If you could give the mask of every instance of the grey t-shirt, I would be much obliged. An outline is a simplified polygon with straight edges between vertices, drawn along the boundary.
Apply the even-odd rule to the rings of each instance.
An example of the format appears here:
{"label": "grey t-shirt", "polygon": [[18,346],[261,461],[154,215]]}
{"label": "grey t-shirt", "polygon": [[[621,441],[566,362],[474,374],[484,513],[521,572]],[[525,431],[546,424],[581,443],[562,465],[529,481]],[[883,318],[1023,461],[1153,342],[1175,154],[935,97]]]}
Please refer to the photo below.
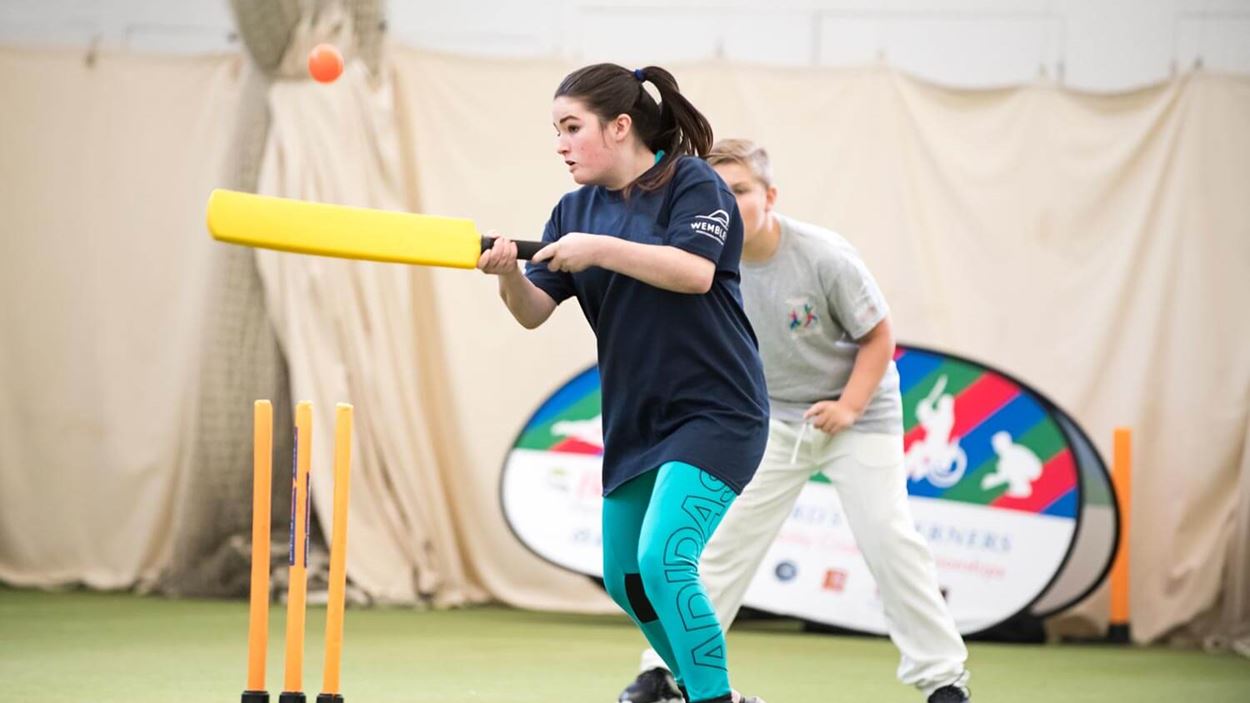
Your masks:
{"label": "grey t-shirt", "polygon": [[[746,313],[758,337],[773,418],[788,421],[801,421],[804,413],[814,402],[838,398],[849,379],[859,347],[856,342],[874,328],[889,312],[884,296],[855,249],[845,239],[831,231],[777,215],[781,231],[779,245],[773,256],[766,262],[741,261],[742,291]],[[902,414],[898,372],[893,360],[854,429],[867,432],[902,433]]]}

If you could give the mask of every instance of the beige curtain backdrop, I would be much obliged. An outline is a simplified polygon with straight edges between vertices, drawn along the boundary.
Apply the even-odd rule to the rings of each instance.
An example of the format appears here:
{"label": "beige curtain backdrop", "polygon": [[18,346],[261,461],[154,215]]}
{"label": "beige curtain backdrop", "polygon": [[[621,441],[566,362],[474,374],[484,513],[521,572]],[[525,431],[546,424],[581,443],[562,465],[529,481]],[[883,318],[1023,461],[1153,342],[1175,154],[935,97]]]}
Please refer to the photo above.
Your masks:
{"label": "beige curtain backdrop", "polygon": [[[701,65],[672,68],[722,136],[754,136],[773,150],[784,213],[837,228],[857,244],[887,291],[901,339],[984,359],[1036,385],[1077,418],[1107,455],[1113,426],[1133,426],[1137,459],[1132,540],[1134,632],[1143,641],[1178,634],[1209,639],[1245,637],[1250,619],[1250,478],[1250,322],[1242,310],[1250,287],[1250,80],[1202,73],[1132,94],[1094,97],[1045,86],[986,92],[952,91],[918,83],[885,69],[793,70]],[[0,206],[6,214],[0,257],[0,580],[17,584],[125,587],[167,564],[191,445],[209,243],[201,223],[204,196],[222,171],[239,87],[239,59],[103,56],[89,69],[78,52],[0,51],[6,109],[0,112]],[[453,604],[489,595],[526,607],[598,612],[612,607],[588,581],[545,564],[516,542],[499,514],[498,474],[516,431],[544,396],[594,358],[593,341],[576,306],[566,305],[539,331],[522,331],[498,302],[493,279],[472,271],[428,270],[266,254],[260,261],[269,313],[290,364],[294,397],[317,402],[314,492],[319,513],[327,514],[331,408],[341,400],[358,408],[349,578],[380,600]],[[516,237],[536,237],[559,195],[573,187],[553,151],[549,96],[570,66],[559,62],[465,59],[395,48],[376,74],[354,62],[334,86],[279,79],[267,95],[273,118],[259,181],[264,192],[473,218]],[[1059,628],[1098,627],[1107,608],[1101,592],[1058,622]],[[285,61],[292,73],[303,49],[291,45]]]}
{"label": "beige curtain backdrop", "polygon": [[[391,603],[430,601],[438,607],[485,600],[486,594],[472,579],[454,522],[457,510],[448,481],[458,478],[455,445],[438,451],[441,397],[437,386],[444,362],[435,321],[429,318],[428,270],[260,251],[256,254],[270,316],[288,362],[293,399],[313,401],[311,497],[324,532],[328,537],[333,498],[332,447],[335,404],[344,401],[356,405],[348,531],[347,572],[352,582],[376,601]],[[399,143],[389,69],[375,76],[353,52],[354,34],[350,18],[333,5],[297,24],[268,95],[271,123],[260,171],[258,192],[270,195],[394,210],[405,209],[405,154]],[[345,73],[333,84],[321,85],[307,78],[305,56],[319,42],[330,42],[349,51]]]}
{"label": "beige curtain backdrop", "polygon": [[179,515],[175,507],[190,473],[202,324],[209,294],[210,241],[203,233],[203,202],[221,172],[229,135],[220,117],[235,112],[239,59],[230,57],[180,58],[102,54],[89,61],[83,52],[0,49],[0,210],[5,216],[0,228],[0,581],[37,587],[79,582],[98,588],[120,588],[154,577],[168,560]]}
{"label": "beige curtain backdrop", "polygon": [[[250,591],[252,542],[252,446],[238,440],[252,433],[251,405],[256,398],[270,399],[277,417],[291,417],[288,371],[268,316],[253,252],[245,247],[213,245],[209,254],[212,260],[206,286],[210,298],[201,320],[200,365],[196,392],[198,409],[191,429],[191,471],[176,510],[177,518],[172,558],[150,589],[168,596],[241,597]],[[267,45],[260,39],[281,33],[284,40],[294,22],[274,12],[269,25],[252,16],[239,20],[243,49],[252,59],[244,61],[235,113],[224,117],[222,125],[229,125],[231,137],[220,186],[254,192],[269,119],[266,105],[268,57],[251,47]],[[271,563],[280,566],[270,584],[279,591],[285,582],[289,519],[290,474],[275,471],[271,488]],[[272,444],[275,456],[290,456],[293,449],[293,429],[289,423],[274,423]],[[313,548],[309,565],[317,584],[319,550]]]}
{"label": "beige curtain backdrop", "polygon": [[[754,137],[773,151],[782,212],[838,229],[857,245],[887,292],[900,338],[986,360],[1036,385],[1077,418],[1108,458],[1112,429],[1121,424],[1135,429],[1134,526],[1130,541],[1135,637],[1150,641],[1213,611],[1206,630],[1247,633],[1246,503],[1235,489],[1244,473],[1250,398],[1250,319],[1243,310],[1250,291],[1250,80],[1202,73],[1134,94],[1088,96],[1046,86],[982,92],[947,90],[916,82],[887,69],[813,70],[747,68],[716,64],[673,68],[687,93],[712,121],[718,136]],[[558,197],[572,186],[555,154],[549,100],[569,64],[474,60],[403,50],[395,57],[415,136],[420,201],[427,212],[469,216],[518,238],[537,235]],[[544,395],[593,358],[593,342],[576,306],[564,305],[550,323],[532,333],[518,328],[496,298],[493,280],[463,272],[434,271],[445,345],[455,356],[450,368],[461,442],[470,456],[475,512],[484,517],[479,542],[495,565],[524,561],[500,527],[495,494],[500,467],[515,433]],[[493,593],[524,604],[548,586],[544,572],[482,567]],[[1106,600],[1101,592],[1058,624],[1069,629],[1105,623]]]}

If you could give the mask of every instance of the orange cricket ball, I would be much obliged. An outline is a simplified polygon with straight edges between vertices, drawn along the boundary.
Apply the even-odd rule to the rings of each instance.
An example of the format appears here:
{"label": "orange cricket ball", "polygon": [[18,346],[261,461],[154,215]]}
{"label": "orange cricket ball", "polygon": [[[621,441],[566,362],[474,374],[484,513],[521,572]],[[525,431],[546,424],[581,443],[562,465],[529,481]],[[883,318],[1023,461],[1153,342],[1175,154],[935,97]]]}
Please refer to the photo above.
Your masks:
{"label": "orange cricket ball", "polygon": [[310,51],[308,58],[308,70],[312,78],[323,83],[330,83],[337,79],[342,72],[344,64],[342,54],[332,45],[323,43],[316,46]]}

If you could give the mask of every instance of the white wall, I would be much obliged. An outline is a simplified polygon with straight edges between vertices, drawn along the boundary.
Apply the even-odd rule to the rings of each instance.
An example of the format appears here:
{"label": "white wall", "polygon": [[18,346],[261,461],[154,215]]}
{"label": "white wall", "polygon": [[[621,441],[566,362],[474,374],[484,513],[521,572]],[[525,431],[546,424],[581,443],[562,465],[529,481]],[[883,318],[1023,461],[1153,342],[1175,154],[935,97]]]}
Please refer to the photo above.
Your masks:
{"label": "white wall", "polygon": [[[1123,90],[1165,79],[1174,69],[1187,70],[1199,61],[1208,69],[1250,74],[1250,0],[780,0],[764,1],[632,0],[462,0],[458,2],[389,0],[389,28],[397,41],[425,48],[482,55],[530,57],[559,55],[573,60],[612,60],[624,63],[668,63],[712,58],[798,66],[851,64],[882,60],[938,82],[967,86],[995,86],[1049,78],[1083,90]],[[0,0],[0,43],[98,44],[142,51],[194,52],[232,50],[231,17],[226,0]]]}

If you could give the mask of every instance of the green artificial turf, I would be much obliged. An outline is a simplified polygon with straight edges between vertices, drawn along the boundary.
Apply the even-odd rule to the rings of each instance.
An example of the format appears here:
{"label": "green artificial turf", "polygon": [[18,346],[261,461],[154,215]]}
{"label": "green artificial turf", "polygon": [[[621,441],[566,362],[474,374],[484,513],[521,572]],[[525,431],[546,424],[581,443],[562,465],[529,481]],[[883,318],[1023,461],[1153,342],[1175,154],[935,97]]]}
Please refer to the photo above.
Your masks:
{"label": "green artificial turf", "polygon": [[[610,703],[634,674],[643,640],[623,617],[593,617],[519,611],[499,606],[436,612],[392,608],[352,609],[347,612],[342,681],[347,703],[466,703],[473,702]],[[57,703],[237,702],[245,683],[247,604],[243,601],[178,600],[92,592],[48,593],[0,588],[0,700]],[[1250,661],[1237,656],[1165,649],[1062,645],[1032,646],[971,644],[974,700],[986,703],[1071,701],[1244,703],[1250,700]],[[897,654],[886,639],[803,634],[789,621],[765,621],[734,628],[729,640],[734,686],[774,703],[919,701],[917,694],[893,680]],[[308,609],[304,687],[312,702],[321,684],[324,608]],[[281,688],[284,608],[275,604],[271,611],[268,686],[274,703]]]}

